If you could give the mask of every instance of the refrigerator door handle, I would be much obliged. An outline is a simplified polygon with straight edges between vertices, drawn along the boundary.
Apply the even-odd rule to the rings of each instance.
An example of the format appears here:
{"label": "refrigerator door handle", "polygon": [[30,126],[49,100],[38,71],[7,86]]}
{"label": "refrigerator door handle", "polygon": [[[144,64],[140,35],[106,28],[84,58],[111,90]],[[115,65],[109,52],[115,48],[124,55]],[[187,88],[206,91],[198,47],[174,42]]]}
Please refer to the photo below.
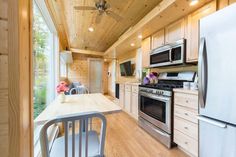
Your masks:
{"label": "refrigerator door handle", "polygon": [[198,70],[199,80],[199,103],[201,108],[205,108],[206,97],[207,85],[207,59],[206,46],[206,42],[204,37],[202,37],[200,41],[199,54]]}
{"label": "refrigerator door handle", "polygon": [[202,116],[198,116],[197,119],[200,121],[202,121],[210,124],[221,128],[227,128],[227,124],[213,120]]}

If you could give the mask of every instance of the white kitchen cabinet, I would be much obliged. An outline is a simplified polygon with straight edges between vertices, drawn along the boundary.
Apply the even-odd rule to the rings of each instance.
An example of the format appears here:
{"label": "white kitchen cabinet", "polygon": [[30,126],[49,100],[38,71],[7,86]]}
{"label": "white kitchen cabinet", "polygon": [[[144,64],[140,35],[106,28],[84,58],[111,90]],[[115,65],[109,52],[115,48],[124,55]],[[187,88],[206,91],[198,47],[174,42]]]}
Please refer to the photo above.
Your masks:
{"label": "white kitchen cabinet", "polygon": [[184,18],[175,22],[170,25],[168,25],[165,29],[165,43],[167,44],[172,43],[178,40],[185,38],[185,20]]}
{"label": "white kitchen cabinet", "polygon": [[126,83],[124,84],[120,84],[120,89],[119,104],[123,109],[124,111],[137,120],[138,120],[138,89],[138,84]]}
{"label": "white kitchen cabinet", "polygon": [[138,120],[138,93],[136,93],[132,92],[131,108],[131,113],[133,117],[137,120]]}
{"label": "white kitchen cabinet", "polygon": [[202,18],[215,12],[217,7],[216,1],[213,1],[206,5],[194,12],[189,15],[188,16],[188,24],[187,41],[187,46],[186,61],[190,63],[191,62],[197,62],[198,60],[198,56],[199,38],[199,22]]}
{"label": "white kitchen cabinet", "polygon": [[192,157],[198,157],[198,122],[197,118],[198,112],[198,93],[199,92],[195,91],[180,89],[174,89],[174,142],[180,147],[188,154]]}
{"label": "white kitchen cabinet", "polygon": [[124,110],[129,113],[131,112],[131,85],[129,84],[125,84],[125,99],[124,106]]}
{"label": "white kitchen cabinet", "polygon": [[124,107],[125,97],[124,99],[125,93],[124,88],[124,84],[120,84],[119,87],[120,85],[119,94],[119,104],[121,107],[122,109]]}
{"label": "white kitchen cabinet", "polygon": [[152,36],[152,49],[154,49],[164,45],[165,43],[165,31],[166,30],[162,29],[160,30],[154,34]]}

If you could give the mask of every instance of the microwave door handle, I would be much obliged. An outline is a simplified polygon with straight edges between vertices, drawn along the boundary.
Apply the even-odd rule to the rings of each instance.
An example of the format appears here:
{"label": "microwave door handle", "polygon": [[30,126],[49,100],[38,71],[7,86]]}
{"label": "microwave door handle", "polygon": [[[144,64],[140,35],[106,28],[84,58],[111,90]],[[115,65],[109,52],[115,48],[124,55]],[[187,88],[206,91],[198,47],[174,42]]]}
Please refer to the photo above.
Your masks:
{"label": "microwave door handle", "polygon": [[169,51],[169,61],[172,62],[172,47]]}
{"label": "microwave door handle", "polygon": [[200,106],[201,108],[205,108],[206,99],[207,83],[207,59],[206,46],[206,42],[204,37],[200,39],[199,56],[198,69],[199,77],[199,100]]}

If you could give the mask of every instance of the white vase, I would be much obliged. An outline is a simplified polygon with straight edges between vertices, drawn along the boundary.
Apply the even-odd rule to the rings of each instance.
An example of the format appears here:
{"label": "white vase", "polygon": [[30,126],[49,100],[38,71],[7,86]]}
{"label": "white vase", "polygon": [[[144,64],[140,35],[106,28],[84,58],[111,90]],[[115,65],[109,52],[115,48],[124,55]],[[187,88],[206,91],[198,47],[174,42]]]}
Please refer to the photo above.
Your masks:
{"label": "white vase", "polygon": [[66,99],[64,92],[63,92],[59,94],[58,98],[60,103],[64,103],[65,101],[65,97]]}

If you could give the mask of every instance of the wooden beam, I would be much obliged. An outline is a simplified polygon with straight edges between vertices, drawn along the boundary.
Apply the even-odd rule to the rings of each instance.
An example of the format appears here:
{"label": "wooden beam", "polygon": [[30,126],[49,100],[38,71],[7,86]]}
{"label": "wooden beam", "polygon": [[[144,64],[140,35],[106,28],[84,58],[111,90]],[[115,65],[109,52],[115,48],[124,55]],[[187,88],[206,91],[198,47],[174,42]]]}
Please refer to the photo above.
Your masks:
{"label": "wooden beam", "polygon": [[33,141],[32,134],[33,130],[32,105],[32,101],[31,74],[31,64],[30,60],[32,55],[32,18],[32,0],[8,0],[8,65],[9,76],[8,83],[8,91],[9,99],[8,97],[9,107],[9,157],[29,157],[33,156]]}
{"label": "wooden beam", "polygon": [[72,53],[77,53],[91,55],[103,56],[104,54],[104,52],[102,52],[87,50],[79,49],[71,48],[70,51],[74,52]]}
{"label": "wooden beam", "polygon": [[177,0],[164,0],[151,11],[142,19],[134,26],[124,33],[110,48],[105,51],[104,55],[108,54],[110,52],[114,49],[120,44],[128,38],[140,30],[149,22],[157,16],[168,7],[172,5]]}

